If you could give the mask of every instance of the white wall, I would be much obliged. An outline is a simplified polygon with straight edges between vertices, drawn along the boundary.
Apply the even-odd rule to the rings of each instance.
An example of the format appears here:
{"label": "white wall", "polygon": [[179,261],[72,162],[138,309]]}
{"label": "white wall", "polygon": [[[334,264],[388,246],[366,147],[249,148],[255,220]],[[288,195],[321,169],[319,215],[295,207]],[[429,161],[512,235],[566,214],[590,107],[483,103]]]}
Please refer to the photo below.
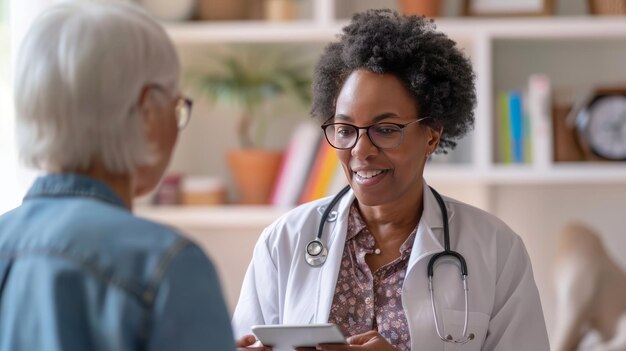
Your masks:
{"label": "white wall", "polygon": [[20,166],[17,156],[14,141],[14,120],[12,83],[12,68],[14,64],[21,40],[32,22],[40,12],[57,0],[11,0],[6,3],[9,14],[8,23],[0,26],[0,45],[2,49],[0,53],[0,214],[5,212],[19,205],[24,194],[38,173]]}
{"label": "white wall", "polygon": [[555,301],[553,269],[553,260],[559,234],[567,223],[574,221],[586,223],[601,234],[608,251],[617,262],[626,270],[626,238],[625,234],[626,220],[626,184],[578,185],[558,185],[513,186],[501,187],[496,193],[494,201],[495,214],[501,218],[523,238],[532,261],[535,276],[541,297],[549,332],[554,328]]}
{"label": "white wall", "polygon": [[[9,27],[7,22],[3,22],[0,18],[0,214],[16,206],[19,202],[20,193],[15,186],[17,183],[17,162],[15,152],[13,133],[13,120],[10,64],[11,60],[10,53]],[[0,7],[6,5],[0,3]]]}

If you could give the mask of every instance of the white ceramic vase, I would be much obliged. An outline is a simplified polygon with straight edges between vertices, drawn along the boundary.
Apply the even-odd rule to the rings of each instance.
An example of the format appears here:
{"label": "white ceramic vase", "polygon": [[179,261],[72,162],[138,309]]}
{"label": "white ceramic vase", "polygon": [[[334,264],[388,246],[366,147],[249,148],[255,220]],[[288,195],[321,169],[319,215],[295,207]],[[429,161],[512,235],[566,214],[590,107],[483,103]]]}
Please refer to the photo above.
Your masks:
{"label": "white ceramic vase", "polygon": [[149,13],[159,19],[167,21],[179,21],[188,20],[193,16],[196,5],[196,0],[140,0],[140,2]]}

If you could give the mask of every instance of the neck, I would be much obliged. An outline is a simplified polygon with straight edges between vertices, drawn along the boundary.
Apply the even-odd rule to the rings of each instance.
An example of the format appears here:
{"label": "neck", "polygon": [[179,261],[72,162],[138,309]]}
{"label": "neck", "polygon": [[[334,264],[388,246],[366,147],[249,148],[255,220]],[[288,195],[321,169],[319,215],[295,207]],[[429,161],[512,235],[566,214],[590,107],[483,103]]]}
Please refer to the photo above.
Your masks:
{"label": "neck", "polygon": [[375,206],[365,206],[357,202],[360,212],[369,229],[375,237],[378,243],[388,243],[399,242],[400,246],[417,225],[421,217],[423,206],[423,183],[420,183],[413,192],[408,192],[402,197],[391,203]]}
{"label": "neck", "polygon": [[113,173],[107,170],[99,162],[95,162],[85,169],[71,171],[71,172],[89,177],[97,180],[109,186],[117,196],[118,195],[126,207],[130,210],[132,210],[132,201],[133,197],[132,186],[132,177],[128,174],[121,174]]}

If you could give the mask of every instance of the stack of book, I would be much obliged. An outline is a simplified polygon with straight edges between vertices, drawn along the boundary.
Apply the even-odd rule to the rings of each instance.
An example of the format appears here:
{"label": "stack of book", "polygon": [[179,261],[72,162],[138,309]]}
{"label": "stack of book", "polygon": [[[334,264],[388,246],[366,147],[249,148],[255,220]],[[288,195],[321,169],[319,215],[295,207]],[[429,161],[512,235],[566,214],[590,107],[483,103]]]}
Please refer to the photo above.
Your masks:
{"label": "stack of book", "polygon": [[279,173],[272,192],[270,203],[273,205],[290,207],[334,194],[347,184],[342,168],[336,155],[335,149],[330,146],[324,138],[321,128],[317,125],[307,122],[299,125],[295,130],[287,147]]}
{"label": "stack of book", "polygon": [[513,90],[500,92],[498,99],[498,156],[499,162],[506,164],[532,164],[539,167],[547,167],[552,161],[552,145],[550,81],[547,76],[540,74],[529,76],[528,87],[526,91]]}

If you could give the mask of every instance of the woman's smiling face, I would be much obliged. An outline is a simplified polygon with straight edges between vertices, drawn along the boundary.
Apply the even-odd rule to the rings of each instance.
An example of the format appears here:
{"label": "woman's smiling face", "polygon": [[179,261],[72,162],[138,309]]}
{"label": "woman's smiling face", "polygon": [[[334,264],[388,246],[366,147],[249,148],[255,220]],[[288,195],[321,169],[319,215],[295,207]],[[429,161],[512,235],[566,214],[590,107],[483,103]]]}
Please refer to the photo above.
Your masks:
{"label": "woman's smiling face", "polygon": [[[405,127],[403,141],[399,146],[389,149],[380,149],[374,146],[363,129],[355,147],[347,150],[336,150],[348,180],[360,204],[367,206],[377,206],[391,204],[401,204],[405,201],[415,200],[415,196],[421,196],[423,170],[427,156],[435,150],[439,141],[440,133],[419,122]],[[416,102],[398,78],[390,74],[378,74],[365,70],[356,70],[347,78],[337,98],[334,121],[352,124],[358,127],[364,127],[377,123],[385,122],[401,124],[406,124],[424,116],[418,114]]]}

